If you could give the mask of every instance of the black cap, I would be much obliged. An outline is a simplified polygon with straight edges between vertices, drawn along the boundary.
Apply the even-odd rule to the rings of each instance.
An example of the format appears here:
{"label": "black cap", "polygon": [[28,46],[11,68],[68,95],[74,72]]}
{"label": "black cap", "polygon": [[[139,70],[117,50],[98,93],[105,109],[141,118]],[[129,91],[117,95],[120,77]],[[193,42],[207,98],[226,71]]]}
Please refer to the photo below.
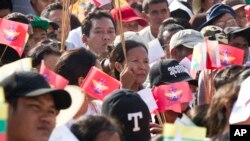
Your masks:
{"label": "black cap", "polygon": [[175,60],[173,59],[166,59],[158,62],[153,65],[150,70],[149,75],[150,86],[152,87],[154,86],[158,86],[162,84],[175,83],[175,82],[188,81],[192,80],[192,79],[186,71],[186,69]]}
{"label": "black cap", "polygon": [[[148,108],[144,101],[142,100],[138,94],[130,90],[125,89],[121,89],[114,92],[105,98],[102,107],[102,113],[107,116],[110,116],[118,120],[118,122],[122,124],[122,127],[124,127],[123,132],[124,141],[149,141],[151,137],[149,127],[149,123],[151,119],[150,113]],[[136,119],[138,122],[138,126],[135,125]]]}
{"label": "black cap", "polygon": [[68,92],[64,90],[51,88],[50,86],[43,76],[36,72],[15,72],[0,82],[0,84],[4,89],[5,96],[7,101],[11,99],[11,98],[20,97],[30,97],[39,96],[45,94],[51,94],[53,97],[56,108],[60,110],[60,109],[64,109],[68,108],[71,104],[71,98]]}

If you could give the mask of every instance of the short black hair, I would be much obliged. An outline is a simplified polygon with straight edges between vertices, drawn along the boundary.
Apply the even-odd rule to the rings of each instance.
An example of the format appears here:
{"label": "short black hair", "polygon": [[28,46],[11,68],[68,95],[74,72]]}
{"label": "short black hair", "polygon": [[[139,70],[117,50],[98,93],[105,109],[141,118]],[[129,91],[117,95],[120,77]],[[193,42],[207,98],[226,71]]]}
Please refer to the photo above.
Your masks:
{"label": "short black hair", "polygon": [[85,18],[82,25],[82,33],[86,35],[88,38],[90,34],[90,30],[92,27],[92,19],[96,19],[107,18],[111,20],[114,26],[114,29],[116,29],[116,25],[114,20],[110,14],[103,10],[96,10],[98,11],[94,11],[88,14]]}
{"label": "short black hair", "polygon": [[18,22],[26,24],[30,24],[30,22],[28,18],[23,14],[18,12],[15,12],[11,13],[5,16],[4,19],[5,19]]}
{"label": "short black hair", "polygon": [[42,11],[40,16],[43,17],[48,18],[51,11],[58,10],[63,10],[63,4],[60,2],[56,2],[51,4],[50,4]]}
{"label": "short black hair", "polygon": [[70,129],[73,134],[80,140],[78,141],[95,141],[98,134],[104,132],[111,135],[118,133],[119,137],[121,134],[120,128],[117,122],[113,119],[105,116],[89,115],[90,116],[85,116],[72,125]]}
{"label": "short black hair", "polygon": [[142,7],[143,11],[146,13],[150,12],[148,11],[149,9],[149,5],[152,4],[165,3],[166,3],[168,7],[168,3],[167,0],[143,0]]}
{"label": "short black hair", "polygon": [[60,56],[61,55],[61,51],[60,53],[59,49],[56,48],[49,44],[41,44],[39,45],[34,48],[30,50],[28,56],[32,58],[32,67],[36,67],[40,65],[42,60],[43,60],[46,55],[56,55]]}
{"label": "short black hair", "polygon": [[183,29],[185,28],[180,25],[176,24],[172,23],[174,24],[164,24],[166,25],[163,24],[160,26],[158,35],[157,39],[158,38],[162,46],[164,41],[163,37],[164,39],[163,34],[165,31],[169,31],[172,32],[170,31],[181,30],[185,30]]}
{"label": "short black hair", "polygon": [[12,0],[1,0],[0,10],[1,9],[9,9],[11,12],[13,9],[13,7]]}

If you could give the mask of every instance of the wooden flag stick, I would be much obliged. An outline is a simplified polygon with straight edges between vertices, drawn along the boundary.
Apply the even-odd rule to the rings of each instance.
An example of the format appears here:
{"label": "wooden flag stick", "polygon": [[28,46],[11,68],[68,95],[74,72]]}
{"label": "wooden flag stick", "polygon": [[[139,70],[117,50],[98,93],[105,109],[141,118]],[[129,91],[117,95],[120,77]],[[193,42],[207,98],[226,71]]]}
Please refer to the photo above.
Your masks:
{"label": "wooden flag stick", "polygon": [[120,0],[118,0],[118,10],[119,8],[118,13],[118,18],[120,19],[117,19],[118,23],[117,21],[119,28],[119,29],[121,40],[123,51],[124,56],[125,60],[125,63],[127,63],[126,51],[125,40],[123,27],[122,20],[122,16],[120,8],[121,6]]}
{"label": "wooden flag stick", "polygon": [[214,76],[214,71],[212,70],[210,70],[209,74],[210,78],[209,76],[210,80],[210,85],[209,98],[209,102],[211,102],[215,92],[214,83],[214,78],[213,80]]}
{"label": "wooden flag stick", "polygon": [[7,49],[7,45],[6,45],[4,50],[0,58],[0,61],[2,61],[2,59]]}
{"label": "wooden flag stick", "polygon": [[70,18],[72,11],[72,6],[70,9],[70,5],[74,2],[70,0],[65,0],[65,2],[63,6],[62,24],[61,31],[62,29],[61,40],[61,51],[64,51],[65,49],[65,41],[68,35],[68,32],[70,28]]}
{"label": "wooden flag stick", "polygon": [[167,123],[166,122],[165,114],[164,113],[160,113],[163,120],[163,123]]}
{"label": "wooden flag stick", "polygon": [[161,118],[160,113],[156,113],[157,120],[158,120],[160,125],[163,125],[162,119]]}

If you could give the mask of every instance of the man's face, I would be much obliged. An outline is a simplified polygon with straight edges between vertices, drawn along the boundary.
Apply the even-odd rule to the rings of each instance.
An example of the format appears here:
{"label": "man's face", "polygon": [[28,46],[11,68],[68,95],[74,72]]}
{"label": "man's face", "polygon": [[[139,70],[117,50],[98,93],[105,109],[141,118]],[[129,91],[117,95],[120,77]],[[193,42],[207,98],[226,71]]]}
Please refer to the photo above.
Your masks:
{"label": "man's face", "polygon": [[222,28],[223,29],[227,27],[237,27],[238,25],[236,21],[232,15],[228,13],[225,14],[221,17],[215,21],[214,21],[212,25],[218,26]]}
{"label": "man's face", "polygon": [[17,140],[38,141],[48,141],[48,139],[52,131],[55,126],[56,116],[57,116],[59,111],[56,109],[54,104],[53,97],[49,94],[44,94],[44,95],[33,97],[22,97],[18,99],[17,106],[15,109],[11,104],[9,108],[8,119],[8,138],[11,140]]}
{"label": "man's face", "polygon": [[148,12],[146,14],[147,19],[150,24],[153,28],[159,28],[159,27],[164,19],[168,18],[170,14],[169,13],[168,5],[164,2],[163,3],[151,4],[150,4],[148,8]]}
{"label": "man's face", "polygon": [[164,44],[163,45],[166,56],[166,58],[170,58],[170,50],[169,52],[170,48],[169,50],[169,45],[171,38],[176,32],[181,31],[179,30],[175,30],[171,31],[164,31],[163,34],[163,42]]}
{"label": "man's face", "polygon": [[114,40],[116,35],[115,32],[115,28],[111,20],[111,19],[103,17],[99,19],[92,19],[92,27],[90,30],[89,37],[87,37],[87,41],[86,41],[88,48],[98,56],[101,56],[106,53],[106,48],[107,50],[108,45],[112,44]]}
{"label": "man's face", "polygon": [[247,23],[247,19],[246,14],[244,7],[241,8],[237,10],[236,11],[237,17],[236,15],[236,20],[238,25],[243,28],[244,27],[245,27]]}
{"label": "man's face", "polygon": [[55,32],[57,36],[57,40],[60,41],[61,41],[61,34],[62,30],[61,32],[62,21],[62,17],[63,13],[62,10],[54,10],[50,12],[48,19],[51,20],[51,21],[56,23],[56,25],[57,23],[59,27]]}

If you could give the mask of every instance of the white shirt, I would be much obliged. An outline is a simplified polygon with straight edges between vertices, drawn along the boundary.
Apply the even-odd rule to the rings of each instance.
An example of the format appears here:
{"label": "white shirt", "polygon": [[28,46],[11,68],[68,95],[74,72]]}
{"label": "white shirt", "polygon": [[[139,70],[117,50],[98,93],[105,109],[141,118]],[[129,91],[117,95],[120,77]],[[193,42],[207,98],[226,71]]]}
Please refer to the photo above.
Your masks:
{"label": "white shirt", "polygon": [[85,45],[82,40],[82,34],[81,27],[79,27],[70,31],[68,36],[66,40],[68,42],[69,42],[73,44],[73,47],[69,49],[77,48],[84,47],[85,47]]}
{"label": "white shirt", "polygon": [[142,36],[142,37],[147,43],[155,39],[155,38],[152,34],[150,28],[150,26],[148,26],[143,29],[139,31],[139,35]]}

